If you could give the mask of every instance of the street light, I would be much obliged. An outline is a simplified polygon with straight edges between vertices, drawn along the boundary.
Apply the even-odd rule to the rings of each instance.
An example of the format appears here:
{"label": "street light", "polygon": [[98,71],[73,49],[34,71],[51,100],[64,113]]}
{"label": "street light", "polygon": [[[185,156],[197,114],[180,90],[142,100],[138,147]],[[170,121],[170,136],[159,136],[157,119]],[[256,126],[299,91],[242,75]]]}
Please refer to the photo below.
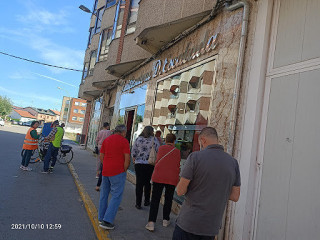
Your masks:
{"label": "street light", "polygon": [[78,7],[83,11],[89,13],[91,13],[96,16],[99,21],[101,22],[101,20],[96,14],[96,13],[91,12],[91,10],[86,7],[87,6],[81,5]]}

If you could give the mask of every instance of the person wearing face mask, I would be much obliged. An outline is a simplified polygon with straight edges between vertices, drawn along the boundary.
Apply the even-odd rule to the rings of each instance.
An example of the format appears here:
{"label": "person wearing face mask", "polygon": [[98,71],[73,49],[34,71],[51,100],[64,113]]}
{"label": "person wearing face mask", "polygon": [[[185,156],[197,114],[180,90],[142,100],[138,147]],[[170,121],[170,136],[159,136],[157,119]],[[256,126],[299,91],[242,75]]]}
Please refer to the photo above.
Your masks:
{"label": "person wearing face mask", "polygon": [[178,196],[185,195],[185,199],[178,217],[173,235],[173,240],[192,240],[200,239],[207,240],[213,240],[218,233],[222,223],[223,214],[228,200],[237,202],[240,196],[240,175],[239,166],[237,160],[225,152],[223,146],[219,145],[217,131],[211,127],[206,127],[201,132],[198,139],[201,151],[191,153],[186,161],[181,173],[181,178],[176,189]]}

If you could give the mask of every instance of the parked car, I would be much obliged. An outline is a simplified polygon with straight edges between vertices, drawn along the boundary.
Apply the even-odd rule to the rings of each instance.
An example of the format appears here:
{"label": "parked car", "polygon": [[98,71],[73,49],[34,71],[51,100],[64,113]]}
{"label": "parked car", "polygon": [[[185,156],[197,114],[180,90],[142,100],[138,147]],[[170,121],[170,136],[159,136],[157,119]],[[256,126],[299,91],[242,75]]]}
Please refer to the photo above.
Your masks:
{"label": "parked car", "polygon": [[4,126],[4,122],[5,123],[3,119],[1,117],[0,120],[0,126]]}
{"label": "parked car", "polygon": [[22,125],[25,126],[31,126],[32,121],[27,121],[29,122],[23,122]]}
{"label": "parked car", "polygon": [[14,120],[13,120],[10,122],[14,125],[18,125],[20,123],[18,121]]}

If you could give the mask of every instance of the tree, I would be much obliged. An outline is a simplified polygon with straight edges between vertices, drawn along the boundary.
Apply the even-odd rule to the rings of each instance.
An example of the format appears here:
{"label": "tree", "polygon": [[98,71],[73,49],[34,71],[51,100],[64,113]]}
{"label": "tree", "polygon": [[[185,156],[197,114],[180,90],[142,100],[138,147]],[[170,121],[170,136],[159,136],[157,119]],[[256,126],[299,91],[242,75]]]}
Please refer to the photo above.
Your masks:
{"label": "tree", "polygon": [[6,97],[0,96],[0,116],[5,116],[11,113],[12,109],[12,103],[10,99]]}

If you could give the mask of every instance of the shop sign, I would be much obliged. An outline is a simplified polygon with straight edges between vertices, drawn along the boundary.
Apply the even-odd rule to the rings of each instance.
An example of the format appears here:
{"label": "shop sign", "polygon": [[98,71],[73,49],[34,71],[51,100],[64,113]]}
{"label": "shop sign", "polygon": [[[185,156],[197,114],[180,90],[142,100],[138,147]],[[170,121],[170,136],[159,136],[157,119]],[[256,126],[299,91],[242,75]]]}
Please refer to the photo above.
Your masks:
{"label": "shop sign", "polygon": [[129,81],[124,87],[122,91],[124,92],[126,91],[130,91],[130,89],[132,89],[139,85],[142,85],[143,83],[148,82],[151,78],[151,76],[152,72],[148,72],[150,73],[147,73],[143,75],[136,79],[133,79],[129,80]]}
{"label": "shop sign", "polygon": [[169,59],[167,58],[164,60],[158,60],[154,62],[153,66],[152,77],[154,78],[171,70],[188,62],[189,61],[197,58],[204,54],[209,52],[215,49],[217,45],[217,40],[218,34],[212,35],[209,39],[207,33],[205,39],[205,40],[198,45],[192,48],[190,48],[190,41],[188,44],[184,52],[180,55],[178,57]]}

